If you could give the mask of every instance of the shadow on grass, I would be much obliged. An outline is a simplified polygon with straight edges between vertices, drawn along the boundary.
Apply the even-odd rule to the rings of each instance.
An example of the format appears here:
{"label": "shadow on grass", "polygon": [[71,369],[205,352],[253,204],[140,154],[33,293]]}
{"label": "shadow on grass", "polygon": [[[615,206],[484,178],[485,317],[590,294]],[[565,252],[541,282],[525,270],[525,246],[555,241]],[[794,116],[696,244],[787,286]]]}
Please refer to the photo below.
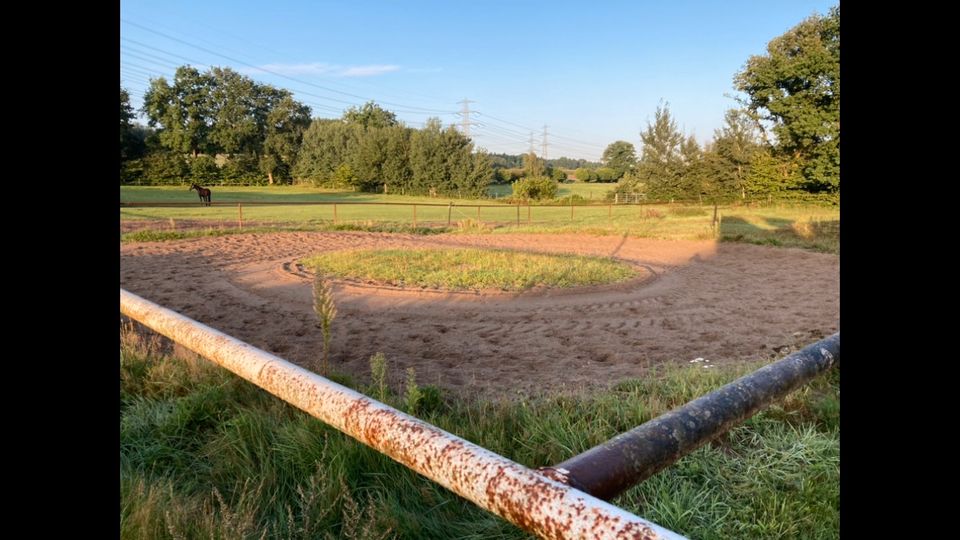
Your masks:
{"label": "shadow on grass", "polygon": [[840,220],[819,220],[815,219],[801,220],[794,220],[779,218],[763,218],[763,223],[768,227],[763,227],[751,221],[738,217],[724,217],[721,222],[720,233],[720,240],[726,242],[740,242],[781,247],[796,247],[821,252],[839,254]]}

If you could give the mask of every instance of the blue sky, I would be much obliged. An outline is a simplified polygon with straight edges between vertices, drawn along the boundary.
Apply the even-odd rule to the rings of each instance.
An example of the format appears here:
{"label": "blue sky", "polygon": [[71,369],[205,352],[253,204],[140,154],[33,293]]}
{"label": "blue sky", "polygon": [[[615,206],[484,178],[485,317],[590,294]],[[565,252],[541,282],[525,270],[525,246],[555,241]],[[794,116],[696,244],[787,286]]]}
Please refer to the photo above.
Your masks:
{"label": "blue sky", "polygon": [[724,111],[734,106],[732,79],[751,55],[763,54],[767,43],[813,13],[825,13],[837,0],[627,1],[372,1],[122,0],[120,12],[120,78],[138,108],[150,77],[171,77],[178,65],[231,67],[261,82],[289,89],[313,110],[314,117],[339,117],[344,109],[371,99],[396,112],[405,123],[418,128],[430,116],[439,117],[445,125],[460,122],[461,99],[470,99],[471,134],[478,145],[492,152],[522,153],[528,150],[531,130],[540,155],[543,126],[547,125],[548,156],[598,159],[609,142],[625,139],[640,148],[640,134],[663,99],[684,131],[705,143],[722,123]]}

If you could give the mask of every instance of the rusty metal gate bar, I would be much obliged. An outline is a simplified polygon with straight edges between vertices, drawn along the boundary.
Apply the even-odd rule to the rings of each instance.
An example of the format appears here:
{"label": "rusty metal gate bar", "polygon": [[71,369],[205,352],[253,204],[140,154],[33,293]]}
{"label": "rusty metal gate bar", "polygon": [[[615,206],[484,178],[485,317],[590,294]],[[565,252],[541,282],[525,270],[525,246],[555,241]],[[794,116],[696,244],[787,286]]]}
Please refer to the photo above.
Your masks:
{"label": "rusty metal gate bar", "polygon": [[840,333],[826,338],[661,416],[647,422],[581,454],[552,467],[540,468],[544,474],[607,501],[672,464],[680,458],[725,432],[771,403],[785,396],[798,387],[840,363]]}
{"label": "rusty metal gate bar", "polygon": [[216,363],[352,437],[486,509],[543,538],[556,539],[680,539],[684,537],[442,430],[232,337],[120,288],[120,309],[122,313]]}

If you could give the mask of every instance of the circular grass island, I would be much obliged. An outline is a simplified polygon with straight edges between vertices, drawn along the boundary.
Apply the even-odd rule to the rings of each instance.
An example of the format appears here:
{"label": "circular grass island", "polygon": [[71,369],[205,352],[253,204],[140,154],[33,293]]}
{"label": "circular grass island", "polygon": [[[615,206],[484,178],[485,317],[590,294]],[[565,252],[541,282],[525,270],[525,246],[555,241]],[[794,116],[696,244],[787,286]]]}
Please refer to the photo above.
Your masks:
{"label": "circular grass island", "polygon": [[502,250],[474,249],[371,249],[326,252],[303,259],[303,265],[327,276],[350,281],[405,288],[436,289],[455,291],[495,290],[516,292],[542,288],[566,288],[622,282],[641,276],[641,272],[628,264],[608,258],[561,254],[544,254]]}

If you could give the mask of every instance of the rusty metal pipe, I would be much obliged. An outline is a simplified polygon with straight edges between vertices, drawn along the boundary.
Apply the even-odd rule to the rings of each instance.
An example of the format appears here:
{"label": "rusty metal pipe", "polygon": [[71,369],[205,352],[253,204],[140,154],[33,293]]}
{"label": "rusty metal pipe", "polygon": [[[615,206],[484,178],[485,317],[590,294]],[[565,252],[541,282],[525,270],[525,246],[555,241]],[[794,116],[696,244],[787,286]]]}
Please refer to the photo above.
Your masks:
{"label": "rusty metal pipe", "polygon": [[684,537],[541,474],[273,355],[124,290],[120,289],[121,313],[170,338],[352,437],[486,509],[543,538],[556,539],[680,539]]}
{"label": "rusty metal pipe", "polygon": [[608,500],[648,478],[704,444],[717,437],[770,404],[839,363],[841,334],[837,333],[803,349],[620,435],[602,444],[552,467],[540,468],[541,472],[557,480],[602,499]]}

